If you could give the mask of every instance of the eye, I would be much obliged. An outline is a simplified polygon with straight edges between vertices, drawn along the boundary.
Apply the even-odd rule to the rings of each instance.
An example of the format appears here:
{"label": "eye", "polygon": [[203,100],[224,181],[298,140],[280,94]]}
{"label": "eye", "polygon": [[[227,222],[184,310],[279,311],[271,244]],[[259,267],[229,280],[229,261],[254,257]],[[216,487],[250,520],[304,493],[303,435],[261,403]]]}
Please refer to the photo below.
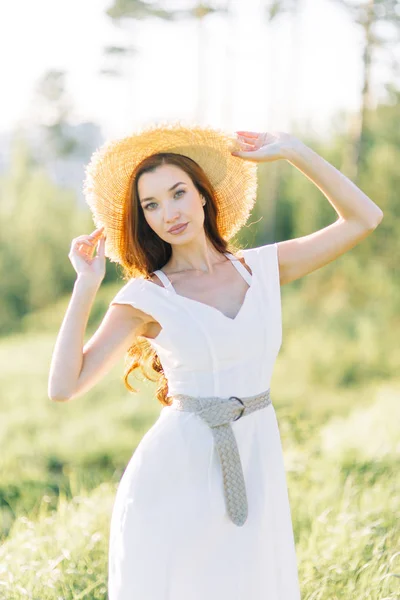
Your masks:
{"label": "eye", "polygon": [[[155,202],[151,202],[143,207],[147,210],[149,206],[150,207],[152,205],[156,205],[156,204]],[[151,208],[150,210],[152,210]]]}
{"label": "eye", "polygon": [[176,194],[181,193],[179,192],[185,193],[185,190],[181,189],[177,191],[175,195],[176,197]]}

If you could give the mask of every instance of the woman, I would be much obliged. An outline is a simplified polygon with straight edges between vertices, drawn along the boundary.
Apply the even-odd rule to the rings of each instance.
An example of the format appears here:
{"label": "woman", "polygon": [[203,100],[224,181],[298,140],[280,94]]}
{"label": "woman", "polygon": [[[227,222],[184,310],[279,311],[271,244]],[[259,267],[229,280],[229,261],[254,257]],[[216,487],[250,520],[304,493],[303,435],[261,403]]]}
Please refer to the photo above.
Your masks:
{"label": "woman", "polygon": [[[69,256],[78,274],[72,297],[54,352],[48,395],[56,401],[76,398],[95,385],[127,350],[129,359],[125,380],[133,369],[152,366],[158,375],[157,399],[164,405],[157,420],[142,439],[129,462],[118,487],[111,521],[109,555],[109,600],[298,600],[300,596],[293,531],[279,429],[269,387],[274,364],[282,342],[280,287],[327,264],[357,244],[379,225],[383,212],[348,179],[299,140],[284,132],[262,133],[240,131],[235,138],[217,130],[177,125],[154,126],[105,146],[95,153],[87,170],[85,193],[98,230],[73,240]],[[317,185],[338,213],[337,222],[305,237],[238,251],[229,240],[247,220],[256,196],[256,162],[287,159]],[[90,308],[105,273],[105,255],[122,266],[127,283],[117,293],[96,333],[81,350]]]}

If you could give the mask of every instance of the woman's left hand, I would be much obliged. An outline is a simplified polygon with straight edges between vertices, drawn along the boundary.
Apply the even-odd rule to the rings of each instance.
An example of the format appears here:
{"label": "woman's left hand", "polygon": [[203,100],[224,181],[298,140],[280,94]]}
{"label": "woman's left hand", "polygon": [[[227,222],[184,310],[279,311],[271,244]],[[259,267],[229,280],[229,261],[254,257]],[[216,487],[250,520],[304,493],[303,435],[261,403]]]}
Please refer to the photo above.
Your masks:
{"label": "woman's left hand", "polygon": [[238,141],[242,150],[237,150],[230,152],[235,156],[248,160],[256,162],[270,162],[285,158],[284,152],[285,148],[291,147],[296,139],[290,134],[283,132],[276,131],[272,132],[263,132],[261,133],[249,131],[236,131]]}

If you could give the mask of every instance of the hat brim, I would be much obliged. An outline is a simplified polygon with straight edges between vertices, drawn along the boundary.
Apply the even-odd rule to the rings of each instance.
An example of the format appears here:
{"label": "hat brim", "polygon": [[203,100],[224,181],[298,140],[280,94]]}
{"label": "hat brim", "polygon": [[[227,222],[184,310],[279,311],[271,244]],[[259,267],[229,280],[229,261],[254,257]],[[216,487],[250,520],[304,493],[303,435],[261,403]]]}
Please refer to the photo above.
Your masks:
{"label": "hat brim", "polygon": [[257,189],[257,164],[232,155],[232,151],[241,149],[236,138],[223,130],[195,125],[184,125],[180,122],[153,125],[140,129],[130,136],[107,142],[94,152],[85,170],[85,178],[83,187],[85,198],[91,210],[96,227],[104,226],[107,235],[105,253],[113,261],[123,265],[126,261],[121,248],[121,236],[125,204],[131,193],[132,185],[132,175],[138,166],[145,158],[160,152],[170,152],[187,156],[199,164],[206,174],[214,188],[218,207],[217,226],[223,238],[230,239],[246,222],[256,201]]}

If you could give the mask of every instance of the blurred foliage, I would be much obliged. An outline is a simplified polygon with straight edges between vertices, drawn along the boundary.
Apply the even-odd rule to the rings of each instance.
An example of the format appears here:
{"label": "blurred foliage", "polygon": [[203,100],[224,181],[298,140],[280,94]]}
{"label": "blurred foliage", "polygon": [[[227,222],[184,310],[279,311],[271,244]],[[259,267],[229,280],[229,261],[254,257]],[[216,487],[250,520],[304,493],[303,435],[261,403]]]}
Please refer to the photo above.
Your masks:
{"label": "blurred foliage", "polygon": [[[400,253],[400,242],[397,230],[400,207],[398,200],[400,148],[400,129],[394,126],[400,115],[399,101],[380,105],[368,120],[365,170],[361,172],[361,189],[383,209],[384,217],[378,228],[360,244],[323,268],[281,289],[286,308],[283,313],[284,337],[284,351],[293,356],[296,363],[304,365],[296,377],[309,379],[319,385],[356,385],[365,378],[388,378],[400,360],[396,333],[399,329],[400,295],[398,257]],[[0,273],[3,282],[0,303],[0,334],[44,328],[58,328],[62,319],[58,309],[65,312],[76,275],[67,256],[73,238],[94,228],[89,209],[79,207],[71,190],[57,188],[43,168],[30,153],[26,142],[20,137],[14,140],[10,170],[0,179],[0,224],[3,234],[0,240]],[[259,189],[257,202],[247,224],[238,234],[237,241],[244,246],[255,246],[305,235],[331,224],[337,216],[329,202],[311,181],[285,160],[259,166]],[[301,136],[302,140],[340,170],[343,149],[347,142],[346,133],[338,120],[337,136],[328,143]],[[111,295],[106,284],[113,281],[118,284],[118,268],[107,261],[107,275],[97,297],[105,299],[96,303],[91,313],[89,325],[99,322],[107,307]]]}
{"label": "blurred foliage", "polygon": [[[46,392],[47,375],[55,333],[32,331],[3,338],[0,344],[0,361],[3,366],[0,432],[2,451],[0,458],[0,598],[19,600],[26,598],[75,600],[79,598],[106,599],[108,542],[111,513],[117,485],[129,460],[146,431],[154,424],[162,407],[155,400],[152,386],[142,381],[139,395],[132,395],[123,386],[119,367],[115,367],[107,378],[78,401],[55,403],[48,400]],[[399,531],[396,481],[399,445],[400,385],[398,380],[385,385],[371,384],[340,390],[296,380],[303,365],[297,366],[293,357],[283,353],[278,357],[272,385],[284,454],[303,600],[349,597],[358,600],[397,599],[399,566],[398,549]]]}
{"label": "blurred foliage", "polygon": [[[400,356],[398,340],[400,307],[398,218],[399,214],[400,107],[398,91],[392,90],[392,102],[379,105],[367,120],[366,144],[360,176],[360,187],[385,213],[382,223],[368,238],[338,259],[306,277],[282,287],[283,343],[274,371],[272,386],[274,390],[285,456],[304,599],[351,598],[376,600],[397,598],[399,570],[395,480],[399,445],[398,427],[399,386],[395,382]],[[106,553],[109,518],[116,486],[129,459],[143,435],[157,417],[161,406],[154,400],[153,387],[147,382],[139,383],[140,393],[132,396],[123,385],[121,364],[79,401],[62,404],[52,403],[47,396],[47,381],[53,346],[69,301],[76,275],[67,256],[73,238],[94,228],[89,209],[79,207],[72,190],[57,188],[21,137],[14,138],[10,168],[0,181],[0,273],[2,284],[0,315],[1,410],[0,499],[0,598],[4,590],[8,600],[23,598],[105,598]],[[326,198],[305,176],[286,161],[259,166],[259,194],[252,216],[236,238],[244,246],[250,247],[307,235],[334,222],[337,215]],[[85,341],[93,334],[115,293],[123,283],[113,265],[107,263],[107,276],[96,297],[85,335]],[[298,134],[302,140],[341,171],[348,136],[338,118],[337,134],[328,142]]]}
{"label": "blurred foliage", "polygon": [[[13,142],[11,166],[8,172],[0,178],[0,225],[2,233],[0,240],[0,275],[2,282],[2,293],[0,299],[0,335],[20,330],[23,318],[38,309],[50,306],[66,293],[71,293],[76,274],[67,256],[73,238],[85,232],[89,233],[95,228],[89,211],[79,207],[73,191],[57,188],[41,165],[36,163],[25,140],[19,137]],[[115,272],[115,268],[111,267],[111,272]]]}

